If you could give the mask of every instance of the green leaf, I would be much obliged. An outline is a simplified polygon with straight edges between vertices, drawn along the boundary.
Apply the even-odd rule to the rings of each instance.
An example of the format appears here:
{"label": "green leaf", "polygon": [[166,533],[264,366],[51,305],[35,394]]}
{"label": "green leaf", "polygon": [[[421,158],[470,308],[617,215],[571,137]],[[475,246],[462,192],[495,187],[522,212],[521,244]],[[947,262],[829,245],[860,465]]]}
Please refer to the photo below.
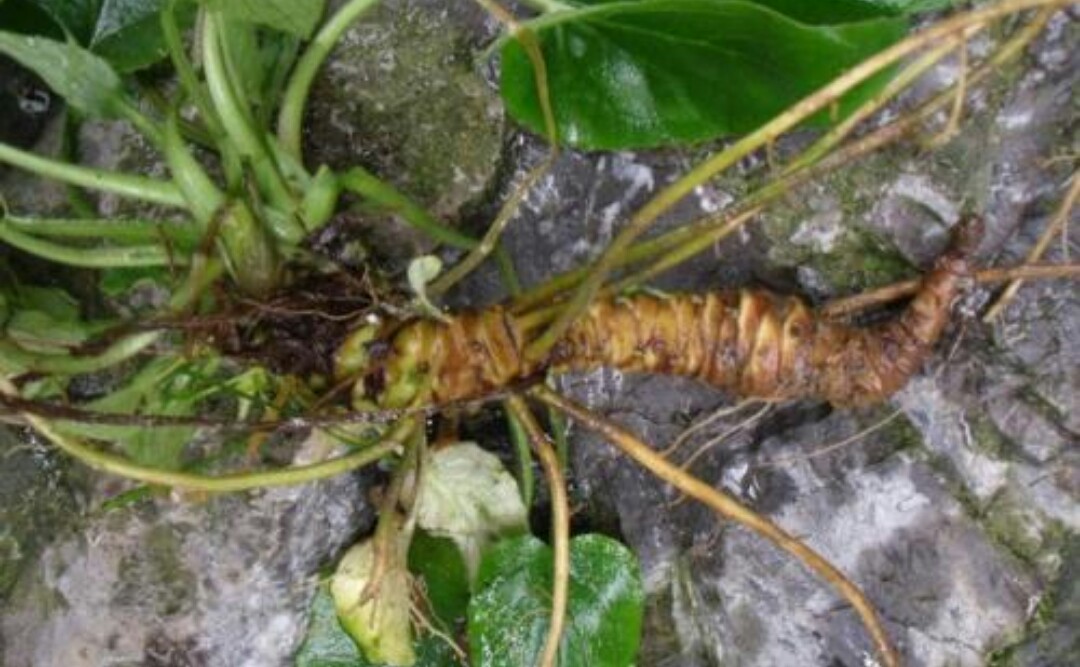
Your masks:
{"label": "green leaf", "polygon": [[0,50],[40,76],[52,90],[66,99],[69,104],[87,115],[104,118],[119,117],[126,101],[121,82],[116,73],[106,61],[76,44],[60,42],[40,37],[26,36],[0,31]]}
{"label": "green leaf", "polygon": [[204,5],[212,9],[220,11],[229,18],[255,23],[304,38],[309,37],[321,19],[325,8],[325,0],[198,0]]}
{"label": "green leaf", "polygon": [[[824,10],[801,6],[793,0],[770,0],[764,3],[735,0],[629,0],[620,2],[578,3],[578,9],[546,15],[527,23],[539,38],[548,72],[549,87],[561,142],[584,148],[609,149],[691,143],[751,131],[858,62],[904,36],[907,20],[890,14],[892,9],[846,0],[838,5],[840,22],[827,25]],[[542,134],[543,121],[530,62],[520,44],[510,39],[502,49],[502,94],[509,112],[529,129]],[[805,22],[764,5],[796,11]],[[840,109],[850,108],[859,96],[849,94]]]}
{"label": "green leaf", "polygon": [[30,0],[31,4],[35,5],[47,14],[70,35],[83,44],[87,44],[94,30],[95,18],[104,0]]}
{"label": "green leaf", "polygon": [[140,286],[161,288],[173,282],[170,270],[164,267],[120,267],[101,271],[98,286],[104,296],[111,298],[118,298]]}
{"label": "green leaf", "polygon": [[[305,638],[294,659],[294,667],[376,667],[364,658],[355,644],[338,622],[328,585],[324,584],[319,587],[313,600],[309,624]],[[450,649],[442,639],[426,634],[416,644],[417,661],[413,667],[450,667],[459,665]]]}
{"label": "green leaf", "polygon": [[38,6],[34,0],[0,0],[0,24],[5,30],[16,33],[62,38],[63,32],[53,19]]}
{"label": "green leaf", "polygon": [[935,9],[941,9],[952,5],[955,0],[830,0],[826,2],[807,2],[807,0],[748,0],[804,23],[815,25],[836,25],[888,16],[908,15]]}
{"label": "green leaf", "polygon": [[516,483],[497,457],[471,442],[461,442],[438,450],[430,454],[422,467],[423,475],[416,502],[417,525],[432,534],[452,539],[460,550],[470,573],[474,573],[479,566],[481,555],[489,543],[500,537],[517,534],[527,530],[527,514]]}
{"label": "green leaf", "polygon": [[433,536],[423,531],[418,531],[413,538],[408,556],[409,569],[423,579],[429,601],[436,616],[447,628],[452,628],[458,620],[464,619],[470,594],[469,583],[469,574],[464,561],[455,543],[450,539]]}
{"label": "green leaf", "polygon": [[[571,540],[571,574],[567,623],[560,651],[560,666],[565,667],[624,667],[632,665],[639,646],[644,604],[644,592],[636,559],[628,549],[614,540],[598,535],[586,535]],[[552,550],[534,537],[527,536],[498,542],[485,556],[469,611],[468,632],[471,654],[477,667],[534,664],[542,648],[549,624],[552,566]]]}
{"label": "green leaf", "polygon": [[[206,357],[191,361],[175,356],[161,356],[150,361],[126,380],[123,386],[83,406],[86,410],[112,413],[175,416],[195,416],[203,401],[210,396],[220,394],[224,387],[219,375],[220,358]],[[169,426],[145,427],[82,423],[60,423],[57,427],[74,435],[112,441],[130,458],[141,465],[174,470],[183,467],[185,450],[197,430],[190,426]]]}
{"label": "green leaf", "polygon": [[295,667],[357,667],[364,662],[356,645],[340,626],[328,586],[324,584],[318,588],[312,604],[310,621],[304,641],[295,657]]}
{"label": "green leaf", "polygon": [[[101,55],[122,72],[136,71],[161,60],[168,54],[161,27],[159,15],[166,5],[168,0],[105,0],[95,23],[94,30],[87,45],[95,52]],[[190,11],[178,12],[178,20],[181,25],[186,25],[194,14]]]}
{"label": "green leaf", "polygon": [[[51,17],[61,28],[81,45],[102,56],[119,71],[126,72],[137,70],[161,60],[167,54],[159,20],[160,12],[166,7],[168,0],[22,0],[36,6]],[[189,6],[181,2],[179,16],[182,24],[186,24],[194,14]]]}
{"label": "green leaf", "polygon": [[899,13],[908,14],[914,14],[922,12],[944,9],[951,7],[957,4],[957,0],[867,0],[872,3],[884,7],[891,8]]}
{"label": "green leaf", "polygon": [[1,333],[25,349],[43,353],[60,353],[65,347],[78,345],[115,324],[110,322],[90,322],[82,319],[78,302],[63,289],[26,285],[14,290],[5,300],[10,310],[3,319],[4,328]]}
{"label": "green leaf", "polygon": [[808,2],[804,0],[748,0],[803,23],[814,25],[835,25],[895,15],[899,13],[891,3],[874,0],[830,0],[826,2]]}

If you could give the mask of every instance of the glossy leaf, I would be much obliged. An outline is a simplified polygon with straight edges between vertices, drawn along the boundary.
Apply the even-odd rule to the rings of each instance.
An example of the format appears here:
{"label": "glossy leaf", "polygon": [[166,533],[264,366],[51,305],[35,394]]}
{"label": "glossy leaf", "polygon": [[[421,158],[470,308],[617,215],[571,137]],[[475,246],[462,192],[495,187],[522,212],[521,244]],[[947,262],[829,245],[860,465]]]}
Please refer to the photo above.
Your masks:
{"label": "glossy leaf", "polygon": [[230,18],[255,23],[304,38],[310,36],[322,17],[326,4],[325,0],[198,0],[203,4],[213,9],[218,10]]}
{"label": "glossy leaf", "polygon": [[[53,19],[58,26],[81,45],[100,55],[121,72],[137,70],[160,60],[167,54],[160,27],[159,13],[167,6],[168,0],[21,0],[36,7]],[[192,16],[189,8],[182,4],[184,18]]]}
{"label": "glossy leaf", "polygon": [[953,4],[954,0],[828,0],[828,2],[809,2],[805,0],[748,0],[754,3],[764,6],[801,22],[813,25],[836,25],[886,16],[908,15],[930,10],[944,8]]}
{"label": "glossy leaf", "polygon": [[[138,70],[161,60],[168,54],[160,25],[160,13],[167,4],[167,0],[104,0],[95,24],[94,31],[87,44],[91,50],[105,58],[119,70],[125,72]],[[193,14],[189,11],[180,13],[181,25],[186,24]]]}
{"label": "glossy leaf", "polygon": [[408,556],[409,569],[423,580],[426,594],[435,615],[448,628],[452,628],[455,623],[464,618],[470,594],[469,574],[460,552],[451,539],[432,536],[423,531],[419,531],[414,535]]}
{"label": "glossy leaf", "polygon": [[[629,0],[578,5],[578,9],[546,15],[527,23],[540,39],[546,65],[553,106],[562,142],[584,148],[608,149],[690,143],[751,131],[848,68],[900,38],[906,31],[906,18],[892,15],[895,9],[846,0],[838,5],[838,23],[828,23],[825,13],[805,6],[797,12],[805,21],[780,13],[770,6],[796,11],[795,0],[769,0],[763,3],[734,0]],[[502,49],[502,95],[511,114],[531,130],[541,133],[543,125],[530,62],[518,43],[510,39]],[[848,96],[842,110],[858,96]]]}
{"label": "glossy leaf", "polygon": [[[571,575],[568,611],[559,664],[563,667],[626,667],[633,664],[639,645],[644,603],[644,592],[636,559],[627,548],[611,539],[597,535],[586,535],[571,540]],[[534,664],[542,648],[549,624],[552,577],[552,553],[549,547],[530,535],[499,542],[486,555],[478,577],[477,588],[469,607],[468,634],[475,667]]]}
{"label": "glossy leaf", "polygon": [[45,38],[21,35],[0,31],[0,53],[4,53],[36,73],[55,92],[66,99],[69,104],[87,115],[105,118],[117,118],[126,102],[121,82],[113,68],[104,60],[76,44],[61,42]]}

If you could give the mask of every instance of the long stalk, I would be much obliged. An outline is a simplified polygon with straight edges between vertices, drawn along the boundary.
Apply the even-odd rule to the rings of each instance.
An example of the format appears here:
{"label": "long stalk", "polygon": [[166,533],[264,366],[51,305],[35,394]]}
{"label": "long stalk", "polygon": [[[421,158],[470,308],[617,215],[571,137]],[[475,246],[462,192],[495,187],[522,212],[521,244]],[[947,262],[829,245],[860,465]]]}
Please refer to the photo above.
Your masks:
{"label": "long stalk", "polygon": [[185,94],[198,109],[201,119],[217,141],[224,133],[221,122],[204,85],[199,79],[194,67],[186,52],[175,14],[175,6],[179,0],[168,0],[168,5],[161,13],[162,34],[172,63]]}
{"label": "long stalk", "polygon": [[67,218],[39,218],[9,214],[0,219],[0,225],[5,225],[34,236],[71,239],[106,239],[111,242],[143,244],[155,242],[170,242],[190,245],[198,242],[200,236],[190,221],[184,223],[143,219]]}
{"label": "long stalk", "polygon": [[[841,317],[896,300],[914,295],[921,287],[921,280],[913,279],[898,282],[853,296],[831,301],[820,310],[822,314],[829,317]],[[1016,283],[1026,280],[1080,279],[1080,264],[1040,264],[984,269],[974,272],[973,279],[977,284],[992,284],[1010,281]]]}
{"label": "long stalk", "polygon": [[323,25],[297,63],[286,87],[277,122],[277,135],[282,146],[298,163],[302,163],[302,125],[305,108],[311,86],[322,65],[349,26],[379,1],[377,0],[351,0],[344,5]]}
{"label": "long stalk", "polygon": [[439,242],[460,249],[470,250],[479,244],[476,240],[442,223],[390,184],[378,178],[363,168],[356,166],[340,176],[341,186],[399,215],[409,224]]}
{"label": "long stalk", "polygon": [[565,625],[568,605],[570,574],[570,510],[565,478],[557,453],[540,427],[523,399],[516,394],[506,400],[507,409],[523,428],[548,480],[552,511],[552,533],[553,569],[552,602],[549,626],[541,656],[537,663],[539,667],[555,667],[558,661],[558,653]]}
{"label": "long stalk", "polygon": [[0,142],[0,161],[39,175],[73,185],[115,194],[152,203],[181,208],[185,207],[185,202],[178,188],[171,183],[134,175],[121,174],[66,163],[46,158]]}
{"label": "long stalk", "polygon": [[[1080,172],[1074,172],[1069,189],[1050,222],[1047,228],[1027,255],[1027,262],[1037,262],[1043,255],[1053,238],[1062,232],[1070,219],[1077,200],[1080,196]],[[1001,314],[1019,290],[1023,283],[1020,279],[1012,281],[989,309],[983,318],[984,322],[991,322]]]}
{"label": "long stalk", "polygon": [[17,231],[0,220],[0,240],[33,255],[65,265],[88,268],[103,268],[168,266],[172,264],[183,264],[186,258],[181,256],[173,257],[168,249],[159,244],[116,247],[78,247],[64,245],[48,241]]}
{"label": "long stalk", "polygon": [[[289,215],[294,209],[296,203],[275,160],[265,143],[265,138],[256,130],[250,110],[243,97],[228,58],[228,54],[223,41],[227,38],[222,32],[221,17],[212,10],[205,13],[203,35],[203,62],[209,93],[220,116],[223,128],[239,153],[249,159],[256,176],[270,203],[281,212]],[[298,230],[297,237],[303,236],[302,230]]]}
{"label": "long stalk", "polygon": [[[357,452],[319,463],[277,470],[212,476],[153,468],[135,464],[122,457],[98,450],[77,439],[59,432],[47,421],[35,415],[24,413],[24,417],[31,426],[63,451],[92,468],[144,483],[197,492],[223,493],[301,484],[330,478],[372,463],[399,450],[405,440],[415,428],[416,422],[412,420],[401,420],[392,432],[373,445]],[[7,380],[0,379],[0,390],[10,394],[15,390]]]}
{"label": "long stalk", "polygon": [[539,384],[531,393],[543,402],[565,413],[584,426],[600,435],[659,478],[670,484],[684,494],[704,504],[717,513],[751,530],[793,556],[829,584],[853,607],[871,636],[876,650],[884,665],[888,667],[900,667],[899,657],[891,645],[880,618],[870,602],[858,587],[823,557],[800,540],[721,490],[703,482],[666,460],[663,456],[619,426],[594,414],[582,406]]}

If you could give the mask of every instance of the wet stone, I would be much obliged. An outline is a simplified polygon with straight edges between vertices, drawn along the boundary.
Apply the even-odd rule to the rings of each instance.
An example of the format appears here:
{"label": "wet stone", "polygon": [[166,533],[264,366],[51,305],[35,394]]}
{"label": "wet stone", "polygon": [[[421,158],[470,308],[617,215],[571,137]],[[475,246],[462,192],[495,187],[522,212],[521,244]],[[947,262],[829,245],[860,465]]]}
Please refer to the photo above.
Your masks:
{"label": "wet stone", "polygon": [[[1076,663],[1080,458],[1079,305],[1073,282],[1029,284],[999,322],[987,326],[957,318],[948,339],[922,373],[887,405],[868,411],[843,411],[812,403],[774,408],[747,426],[752,409],[720,419],[679,448],[678,461],[732,430],[698,457],[691,470],[806,540],[863,588],[880,611],[908,666],[1055,666]],[[285,664],[301,633],[313,578],[371,518],[348,479],[312,488],[214,500],[201,505],[155,501],[149,508],[90,519],[87,531],[48,547],[33,575],[18,581],[20,605],[2,614],[5,657],[13,665],[94,664],[104,655],[141,664]],[[653,283],[676,292],[758,283],[824,298],[916,275],[941,250],[948,224],[969,207],[987,214],[982,261],[1014,265],[1028,251],[1060,197],[1069,169],[1044,161],[1066,144],[1077,75],[1074,20],[1059,17],[1028,59],[973,97],[962,134],[936,153],[908,143],[809,185],[748,229]],[[572,428],[574,488],[590,516],[585,522],[624,539],[640,556],[649,599],[641,666],[873,665],[868,638],[852,610],[796,562],[758,537],[691,504],[597,438]],[[311,106],[310,156],[341,168],[358,162],[391,180],[450,221],[475,205],[474,225],[481,229],[527,170],[547,153],[534,137],[514,136],[504,165],[501,116],[468,54],[493,28],[470,9],[443,15],[440,2],[386,2],[370,25],[355,27],[319,85],[319,96],[355,87]],[[597,257],[638,207],[692,165],[700,151],[583,154],[567,150],[527,198],[504,239],[524,283],[532,284]],[[736,399],[688,380],[634,377],[607,370],[562,378],[560,391],[635,431],[658,450]],[[735,175],[702,187],[657,223],[667,229],[728,205],[748,186]],[[485,266],[454,295],[457,304],[488,304],[506,294],[495,272]],[[414,253],[418,241],[395,230],[386,236],[402,258]],[[451,67],[452,76],[410,75],[433,61]],[[443,116],[465,122],[459,129],[428,127]],[[68,649],[91,658],[66,663]],[[893,421],[841,445],[886,418]],[[935,74],[946,81],[956,68]]]}
{"label": "wet stone", "polygon": [[[327,164],[340,171],[357,164],[384,178],[447,224],[460,224],[469,206],[475,205],[490,188],[500,169],[503,144],[503,109],[497,93],[483,78],[484,63],[476,61],[483,35],[490,32],[483,19],[483,12],[469,3],[450,10],[444,2],[405,0],[381,3],[347,31],[315,83],[307,111],[306,157],[310,165]],[[401,261],[431,248],[429,240],[392,216],[367,214],[361,222],[373,248],[384,261]]]}
{"label": "wet stone", "polygon": [[198,503],[165,498],[141,502],[86,518],[79,534],[58,538],[20,581],[0,621],[5,664],[14,667],[90,667],[104,664],[268,666],[284,664],[303,638],[310,601],[319,578],[319,568],[330,565],[360,528],[372,525],[373,512],[360,496],[357,478],[346,476],[330,481],[248,495],[225,496]]}

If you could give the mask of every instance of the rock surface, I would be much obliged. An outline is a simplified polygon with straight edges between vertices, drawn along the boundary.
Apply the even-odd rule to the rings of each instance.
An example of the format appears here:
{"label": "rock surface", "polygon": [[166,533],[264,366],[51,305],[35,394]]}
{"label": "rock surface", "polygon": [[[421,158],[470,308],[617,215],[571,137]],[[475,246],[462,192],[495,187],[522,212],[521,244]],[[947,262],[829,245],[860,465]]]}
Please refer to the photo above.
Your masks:
{"label": "rock surface", "polygon": [[[1026,287],[1001,319],[991,325],[960,318],[929,368],[884,407],[852,413],[809,402],[763,408],[750,405],[703,428],[674,454],[682,461],[700,449],[693,473],[736,495],[814,547],[858,583],[882,612],[888,630],[911,667],[947,665],[1050,666],[1080,663],[1080,509],[1080,349],[1080,299],[1073,284],[1047,282]],[[287,665],[303,634],[312,586],[323,568],[373,519],[354,477],[299,488],[208,500],[160,498],[105,512],[95,497],[75,532],[60,532],[51,545],[26,547],[33,556],[0,615],[0,653],[5,665]],[[986,213],[990,230],[981,255],[986,262],[1014,264],[1025,254],[1060,198],[1067,173],[1045,159],[1076,142],[1063,131],[1074,121],[1071,97],[1078,75],[1074,20],[1060,15],[1026,61],[1000,82],[974,91],[964,132],[937,153],[903,145],[809,186],[758,224],[658,280],[658,288],[697,291],[757,282],[821,299],[914,274],[940,251],[949,225],[968,207]],[[573,482],[590,525],[623,538],[640,556],[649,595],[642,667],[693,667],[799,665],[862,666],[875,664],[856,615],[803,567],[756,537],[685,501],[606,444],[573,428]],[[345,48],[382,54],[371,68],[335,61],[321,86],[335,88],[345,78],[363,83],[350,101],[314,105],[313,117],[329,134],[309,137],[321,162],[362,161],[449,218],[483,198],[506,164],[511,175],[475,207],[477,220],[488,219],[526,169],[546,154],[538,140],[519,136],[505,146],[494,95],[464,75],[474,46],[494,30],[472,7],[441,12],[444,2],[387,2],[377,21],[404,20],[402,36],[364,26],[352,30]],[[530,285],[597,256],[635,209],[694,163],[702,151],[589,155],[567,152],[528,197],[505,240],[523,281]],[[561,379],[561,390],[662,447],[733,400],[691,381],[600,372]],[[737,174],[700,189],[660,222],[669,227],[730,204],[746,187]],[[486,267],[452,295],[457,304],[487,304],[503,294],[496,274]],[[412,62],[456,72],[418,93]],[[479,134],[423,128],[423,119],[449,115]],[[0,476],[0,500],[27,486],[21,477]],[[55,484],[54,472],[26,472],[37,485]],[[978,289],[964,305],[983,306],[990,293]],[[397,89],[381,83],[399,77],[412,82]],[[1072,224],[1068,244],[1075,249],[1079,225]],[[453,148],[429,143],[444,134]],[[409,54],[415,39],[430,45]],[[434,157],[432,172],[417,166]]]}

